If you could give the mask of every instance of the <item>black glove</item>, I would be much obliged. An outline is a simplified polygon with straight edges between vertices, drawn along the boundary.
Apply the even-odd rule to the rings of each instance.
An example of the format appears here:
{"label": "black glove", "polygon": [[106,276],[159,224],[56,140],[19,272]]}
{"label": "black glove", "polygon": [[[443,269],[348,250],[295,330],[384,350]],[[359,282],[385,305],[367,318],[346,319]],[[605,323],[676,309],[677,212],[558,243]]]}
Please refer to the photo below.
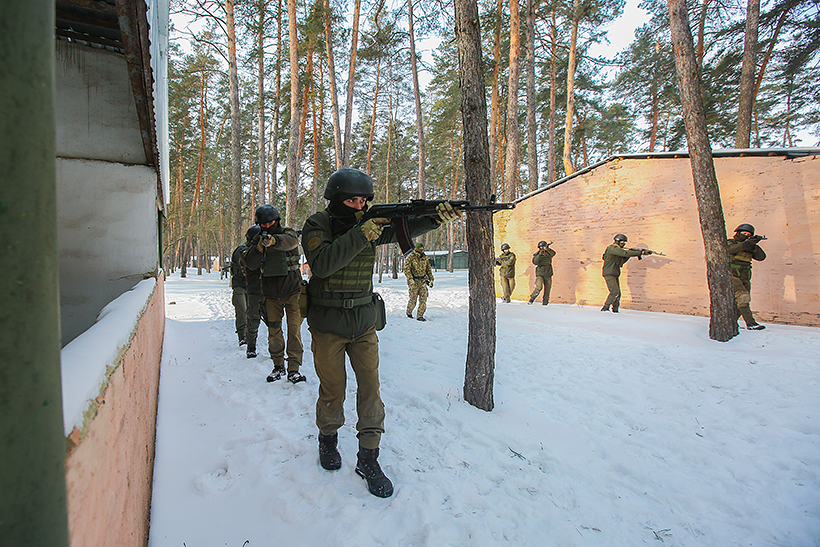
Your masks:
{"label": "black glove", "polygon": [[744,251],[752,251],[760,240],[755,238],[754,236],[749,238],[742,243],[741,248]]}

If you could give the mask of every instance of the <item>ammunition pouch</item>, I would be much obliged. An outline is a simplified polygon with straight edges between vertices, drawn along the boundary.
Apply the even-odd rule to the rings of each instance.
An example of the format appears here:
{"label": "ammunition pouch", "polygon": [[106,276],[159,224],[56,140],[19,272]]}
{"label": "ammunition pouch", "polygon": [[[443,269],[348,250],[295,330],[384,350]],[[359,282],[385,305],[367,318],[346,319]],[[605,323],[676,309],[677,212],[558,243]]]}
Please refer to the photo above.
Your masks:
{"label": "ammunition pouch", "polygon": [[378,331],[383,330],[387,323],[386,316],[386,311],[385,304],[379,293],[374,292],[372,296],[373,303],[375,304],[376,314],[375,329]]}
{"label": "ammunition pouch", "polygon": [[307,317],[309,304],[308,289],[308,282],[302,279],[300,287],[299,306],[300,314],[303,319]]}

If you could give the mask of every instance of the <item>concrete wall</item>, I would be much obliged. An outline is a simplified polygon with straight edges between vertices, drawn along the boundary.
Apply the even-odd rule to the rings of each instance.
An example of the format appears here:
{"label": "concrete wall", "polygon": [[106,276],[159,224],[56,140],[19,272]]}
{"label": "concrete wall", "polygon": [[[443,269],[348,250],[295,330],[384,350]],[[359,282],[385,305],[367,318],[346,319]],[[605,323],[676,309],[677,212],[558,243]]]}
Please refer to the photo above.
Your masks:
{"label": "concrete wall", "polygon": [[62,342],[63,346],[92,325],[101,308],[142,279],[144,273],[154,271],[158,265],[157,174],[153,168],[137,164],[146,162],[133,95],[124,57],[101,49],[93,49],[57,40],[56,96],[57,150],[56,170]]}
{"label": "concrete wall", "polygon": [[109,302],[132,287],[148,273],[156,270],[158,263],[158,225],[156,205],[156,172],[149,167],[106,162],[69,159],[58,159],[56,164],[59,275],[60,279],[62,345],[64,345],[91,326],[100,310]]}
{"label": "concrete wall", "polygon": [[135,330],[130,344],[115,367],[98,401],[100,405],[85,437],[80,440],[77,430],[68,439],[69,451],[66,462],[70,537],[72,547],[140,547],[146,545],[148,537],[155,438],[159,373],[164,329],[164,278],[159,275],[155,290]]}
{"label": "concrete wall", "polygon": [[[640,261],[631,258],[621,272],[621,308],[709,316],[709,300],[703,247],[689,158],[671,159],[618,159],[519,202],[516,209],[495,214],[495,252],[507,241],[517,256],[515,299],[526,300],[534,286],[534,267],[530,262],[539,240],[553,241],[555,274],[550,302],[601,306],[608,294],[601,273],[603,252],[617,232],[629,236],[628,247],[642,247],[664,252],[667,256],[649,256]],[[769,258],[753,265],[752,307],[759,321],[816,326],[820,326],[820,155],[790,160],[782,156],[763,157],[726,157],[714,159],[728,231],[732,232],[738,224],[746,222],[755,225],[757,232],[769,238],[761,243]],[[496,295],[502,295],[496,273]]]}
{"label": "concrete wall", "polygon": [[56,43],[56,155],[60,157],[83,158],[144,165],[146,161],[131,84],[123,55],[96,48],[90,48],[59,40]]}

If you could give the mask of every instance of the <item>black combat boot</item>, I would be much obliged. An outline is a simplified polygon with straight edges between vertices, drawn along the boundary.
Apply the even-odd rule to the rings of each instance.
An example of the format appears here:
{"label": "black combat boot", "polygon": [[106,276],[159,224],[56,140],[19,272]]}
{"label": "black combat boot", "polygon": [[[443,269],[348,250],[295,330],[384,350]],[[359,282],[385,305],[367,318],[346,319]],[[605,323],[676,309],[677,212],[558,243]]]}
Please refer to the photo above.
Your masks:
{"label": "black combat boot", "polygon": [[338,470],[341,466],[341,457],[337,447],[338,434],[326,435],[320,433],[318,437],[319,445],[319,457],[321,466],[327,470]]}
{"label": "black combat boot", "polygon": [[528,301],[528,305],[532,305],[535,299],[535,297],[531,297]]}
{"label": "black combat boot", "polygon": [[282,365],[275,365],[271,373],[267,376],[266,380],[268,383],[280,380],[286,373],[286,368]]}
{"label": "black combat boot", "polygon": [[360,447],[357,457],[356,473],[366,480],[368,488],[371,494],[378,497],[385,498],[390,497],[393,493],[393,486],[391,482],[384,474],[379,465],[377,460],[379,453],[379,448],[367,449]]}
{"label": "black combat boot", "polygon": [[255,358],[257,355],[256,347],[255,344],[248,344],[246,350],[246,354],[247,358]]}

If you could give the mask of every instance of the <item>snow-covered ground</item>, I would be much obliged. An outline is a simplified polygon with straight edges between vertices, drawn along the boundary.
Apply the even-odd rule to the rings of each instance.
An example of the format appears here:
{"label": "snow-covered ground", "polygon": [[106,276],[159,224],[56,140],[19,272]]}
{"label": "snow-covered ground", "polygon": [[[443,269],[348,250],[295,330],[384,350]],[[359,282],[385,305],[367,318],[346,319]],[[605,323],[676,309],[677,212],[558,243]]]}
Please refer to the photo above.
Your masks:
{"label": "snow-covered ground", "polygon": [[150,547],[400,546],[717,546],[820,546],[820,329],[774,325],[761,332],[743,331],[727,344],[709,341],[707,318],[629,311],[602,313],[595,306],[498,304],[495,409],[488,413],[464,403],[462,395],[466,352],[468,290],[466,272],[438,272],[428,303],[427,324],[405,318],[406,286],[403,278],[376,284],[388,307],[388,326],[380,332],[382,396],[388,412],[379,461],[396,488],[388,500],[372,496],[355,472],[355,380],[350,372],[345,410],[348,423],[339,431],[343,468],[332,473],[319,467],[314,412],[318,383],[312,363],[309,332],[303,323],[305,384],[265,383],[270,368],[265,327],[260,327],[260,356],[250,361],[236,343],[228,282],[215,274],[166,280],[166,336],[162,362]]}

